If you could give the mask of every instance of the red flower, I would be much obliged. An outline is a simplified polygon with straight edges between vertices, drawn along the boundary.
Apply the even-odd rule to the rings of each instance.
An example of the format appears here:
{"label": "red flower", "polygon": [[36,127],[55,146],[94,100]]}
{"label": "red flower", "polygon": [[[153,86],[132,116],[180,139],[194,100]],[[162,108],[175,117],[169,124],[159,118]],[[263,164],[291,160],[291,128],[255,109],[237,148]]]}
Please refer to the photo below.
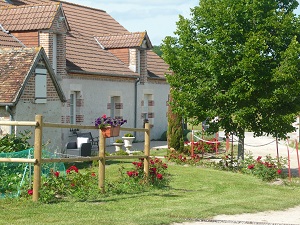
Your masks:
{"label": "red flower", "polygon": [[248,165],[248,169],[253,169],[254,168],[254,164],[250,164],[252,165]]}
{"label": "red flower", "polygon": [[150,173],[154,173],[155,175],[157,168],[153,167],[154,168],[150,168]]}
{"label": "red flower", "polygon": [[139,162],[136,164],[137,168],[141,168],[143,165],[143,163],[141,162]]}
{"label": "red flower", "polygon": [[130,177],[138,176],[139,173],[136,171],[127,171],[127,175]]}
{"label": "red flower", "polygon": [[259,162],[261,160],[262,156],[258,156],[256,160],[257,161]]}
{"label": "red flower", "polygon": [[278,175],[279,173],[279,176],[282,172],[282,170],[278,169],[277,172]]}
{"label": "red flower", "polygon": [[31,188],[29,191],[28,189],[28,194],[31,195],[33,195],[33,190]]}
{"label": "red flower", "polygon": [[57,171],[53,174],[57,177],[59,177],[60,172]]}
{"label": "red flower", "polygon": [[69,184],[73,187],[76,185],[73,183]]}
{"label": "red flower", "polygon": [[107,118],[106,114],[103,114],[102,118],[105,118],[103,119]]}
{"label": "red flower", "polygon": [[96,175],[95,172],[92,172],[91,175],[93,177],[97,176]]}
{"label": "red flower", "polygon": [[72,171],[76,171],[74,172],[78,173],[78,168],[75,166],[70,166],[66,171],[67,174],[71,172]]}
{"label": "red flower", "polygon": [[161,166],[166,169],[167,167],[168,169],[167,163],[166,165],[165,163]]}
{"label": "red flower", "polygon": [[159,173],[155,176],[160,180],[163,179],[163,175]]}

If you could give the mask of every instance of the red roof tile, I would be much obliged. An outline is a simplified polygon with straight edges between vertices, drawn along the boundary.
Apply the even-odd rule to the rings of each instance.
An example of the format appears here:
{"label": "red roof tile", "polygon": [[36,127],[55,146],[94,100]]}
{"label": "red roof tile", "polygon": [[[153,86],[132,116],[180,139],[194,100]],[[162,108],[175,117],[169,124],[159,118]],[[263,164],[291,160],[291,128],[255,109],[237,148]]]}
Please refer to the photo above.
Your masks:
{"label": "red roof tile", "polygon": [[[117,21],[104,11],[67,2],[62,2],[62,6],[70,27],[71,29],[67,37],[66,49],[67,59],[67,66],[68,70],[76,71],[111,74],[124,75],[137,75],[128,69],[128,65],[126,65],[108,51],[100,48],[94,37],[103,38],[106,36],[115,36],[115,39],[122,37],[132,37],[132,34],[121,25]],[[168,65],[158,56],[150,50],[148,50],[148,73],[150,78],[164,78],[164,73],[168,71]],[[55,0],[10,0],[14,5],[33,4],[60,2]],[[138,39],[129,38],[123,44],[128,46],[126,47],[138,46]],[[122,45],[122,42],[112,45],[111,43],[107,42],[113,47]],[[4,6],[8,4],[0,1],[0,6]],[[142,34],[140,33],[132,33],[134,34]],[[41,20],[46,18],[40,18]]]}
{"label": "red roof tile", "polygon": [[117,48],[130,48],[141,47],[142,43],[143,45],[143,40],[145,40],[147,32],[136,32],[134,33],[127,34],[111,35],[107,35],[95,37],[95,38],[104,49]]}
{"label": "red roof tile", "polygon": [[21,43],[15,38],[12,35],[5,32],[3,32],[0,28],[0,47],[23,47]]}
{"label": "red roof tile", "polygon": [[0,94],[0,103],[10,103],[14,102],[17,95],[19,91],[24,84],[25,80],[30,69],[34,59],[39,49],[40,48],[0,48],[0,81],[1,85]]}
{"label": "red roof tile", "polygon": [[0,8],[0,20],[2,25],[6,30],[11,31],[37,30],[48,29],[51,27],[54,18],[56,14],[60,4],[58,3],[53,4],[33,5],[27,5],[15,7],[16,6],[9,6]]}
{"label": "red roof tile", "polygon": [[151,50],[149,51],[147,51],[147,64],[148,74],[150,78],[165,78],[165,73],[171,73],[169,70],[169,65],[165,63],[163,59],[162,59],[155,53]]}

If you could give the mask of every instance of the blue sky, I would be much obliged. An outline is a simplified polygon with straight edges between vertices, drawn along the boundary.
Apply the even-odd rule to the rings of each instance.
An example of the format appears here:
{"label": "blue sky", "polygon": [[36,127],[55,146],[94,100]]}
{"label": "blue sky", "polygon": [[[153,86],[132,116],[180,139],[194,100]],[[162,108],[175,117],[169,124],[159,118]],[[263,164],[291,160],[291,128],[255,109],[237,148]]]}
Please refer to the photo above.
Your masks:
{"label": "blue sky", "polygon": [[[70,2],[95,8],[105,10],[109,14],[128,30],[131,32],[141,32],[146,30],[153,45],[160,45],[165,36],[174,36],[173,32],[176,30],[176,23],[179,19],[179,15],[183,15],[185,17],[189,17],[190,13],[190,9],[198,5],[199,0],[128,0],[66,0]],[[300,14],[300,6],[295,13]],[[298,0],[299,4],[300,0]]]}

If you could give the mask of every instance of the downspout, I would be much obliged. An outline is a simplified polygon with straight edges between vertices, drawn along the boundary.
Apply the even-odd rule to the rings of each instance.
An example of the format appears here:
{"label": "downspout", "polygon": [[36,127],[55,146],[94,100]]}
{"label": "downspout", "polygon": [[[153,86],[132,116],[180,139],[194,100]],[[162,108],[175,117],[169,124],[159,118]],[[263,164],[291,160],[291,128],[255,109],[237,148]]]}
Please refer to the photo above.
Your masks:
{"label": "downspout", "polygon": [[[134,95],[134,128],[137,128],[137,85],[140,80],[140,78],[137,78],[135,82]],[[136,131],[134,131],[134,135],[136,138]]]}
{"label": "downspout", "polygon": [[[8,112],[10,116],[10,121],[14,121],[14,118],[13,113],[11,109],[8,105],[5,106],[6,112]],[[15,130],[14,126],[11,126],[11,132],[9,133],[13,134],[15,131]]]}

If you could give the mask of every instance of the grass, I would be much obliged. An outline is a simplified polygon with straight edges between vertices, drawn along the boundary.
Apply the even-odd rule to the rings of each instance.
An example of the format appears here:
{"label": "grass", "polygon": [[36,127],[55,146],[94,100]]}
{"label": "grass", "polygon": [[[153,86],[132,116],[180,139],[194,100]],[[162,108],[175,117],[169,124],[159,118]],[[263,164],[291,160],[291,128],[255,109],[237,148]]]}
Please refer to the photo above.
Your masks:
{"label": "grass", "polygon": [[[65,202],[53,204],[49,204],[33,203],[30,201],[12,199],[4,199],[0,200],[0,208],[3,213],[0,214],[0,224],[24,224],[47,224],[142,224],[148,225],[163,224],[170,224],[174,222],[182,222],[187,220],[206,219],[219,214],[236,214],[248,212],[255,212],[269,210],[278,210],[299,205],[300,199],[300,186],[297,184],[277,186],[263,182],[254,177],[241,174],[189,166],[180,166],[170,164],[169,171],[172,175],[172,180],[169,189],[159,190],[137,194],[107,195],[93,201],[85,202]],[[108,179],[115,177],[120,164],[110,163],[106,170]],[[130,166],[130,163],[124,162],[123,166]]]}

